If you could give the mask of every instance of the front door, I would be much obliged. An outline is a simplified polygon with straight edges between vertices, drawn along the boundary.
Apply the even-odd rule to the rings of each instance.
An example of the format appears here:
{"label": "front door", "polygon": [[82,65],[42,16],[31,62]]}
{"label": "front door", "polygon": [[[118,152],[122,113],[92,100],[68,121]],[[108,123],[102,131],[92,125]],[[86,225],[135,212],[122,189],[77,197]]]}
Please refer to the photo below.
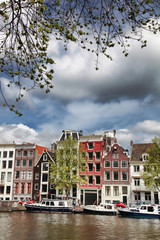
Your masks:
{"label": "front door", "polygon": [[123,204],[124,202],[127,206],[127,196],[123,196]]}

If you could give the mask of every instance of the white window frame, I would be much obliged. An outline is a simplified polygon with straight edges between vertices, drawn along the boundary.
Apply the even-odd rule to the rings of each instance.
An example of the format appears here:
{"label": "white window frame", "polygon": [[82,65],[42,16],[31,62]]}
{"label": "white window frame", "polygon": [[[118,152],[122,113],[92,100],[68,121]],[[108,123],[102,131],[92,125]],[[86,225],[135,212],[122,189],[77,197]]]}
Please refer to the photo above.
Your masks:
{"label": "white window frame", "polygon": [[[110,171],[106,171],[104,172],[104,177],[105,181],[110,181],[111,179],[111,172]],[[107,173],[108,172],[110,176],[110,179],[106,179],[106,174],[105,173]]]}
{"label": "white window frame", "polygon": [[[121,174],[121,180],[124,181],[128,181],[128,172],[126,171],[122,171]],[[127,179],[123,179],[123,173],[126,173]]]}

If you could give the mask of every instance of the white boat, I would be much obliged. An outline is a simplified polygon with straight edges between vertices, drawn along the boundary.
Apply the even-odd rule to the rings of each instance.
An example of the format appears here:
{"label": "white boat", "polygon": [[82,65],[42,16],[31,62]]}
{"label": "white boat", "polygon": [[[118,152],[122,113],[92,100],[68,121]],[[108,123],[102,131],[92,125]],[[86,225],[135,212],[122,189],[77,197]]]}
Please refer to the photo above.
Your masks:
{"label": "white boat", "polygon": [[148,204],[150,205],[143,204],[145,205],[142,205],[138,207],[130,208],[118,209],[120,216],[124,217],[135,218],[160,218],[160,205],[154,205]]}
{"label": "white boat", "polygon": [[50,199],[44,199],[39,203],[26,204],[25,207],[28,212],[37,212],[54,213],[70,213],[74,210],[73,209],[72,201],[68,200]]}
{"label": "white boat", "polygon": [[105,204],[101,203],[100,205],[88,205],[83,207],[83,212],[89,214],[94,214],[109,215],[116,215],[117,211],[114,204],[104,203]]}

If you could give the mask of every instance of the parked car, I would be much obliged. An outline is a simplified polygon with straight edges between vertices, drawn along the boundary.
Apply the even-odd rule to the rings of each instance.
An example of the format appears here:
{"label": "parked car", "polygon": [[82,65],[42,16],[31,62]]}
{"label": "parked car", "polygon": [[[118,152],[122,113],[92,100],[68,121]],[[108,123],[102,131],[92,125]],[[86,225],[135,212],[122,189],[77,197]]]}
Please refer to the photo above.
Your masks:
{"label": "parked car", "polygon": [[126,206],[126,204],[119,201],[113,201],[113,204],[115,204],[115,206],[121,208],[125,208]]}
{"label": "parked car", "polygon": [[30,204],[36,202],[33,200],[28,199],[26,200],[19,201],[19,205],[24,206],[26,205],[24,204]]}

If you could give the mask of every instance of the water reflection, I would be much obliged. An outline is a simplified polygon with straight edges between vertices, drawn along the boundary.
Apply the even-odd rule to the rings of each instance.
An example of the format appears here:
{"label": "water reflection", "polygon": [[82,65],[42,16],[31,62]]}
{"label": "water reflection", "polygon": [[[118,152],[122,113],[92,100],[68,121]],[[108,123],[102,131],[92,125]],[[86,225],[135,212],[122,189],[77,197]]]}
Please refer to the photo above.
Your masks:
{"label": "water reflection", "polygon": [[67,240],[73,239],[78,240],[110,240],[114,239],[121,240],[126,240],[131,239],[138,240],[142,240],[146,239],[149,240],[153,239],[158,240],[160,239],[160,221],[156,219],[130,219],[112,216],[87,215],[79,214],[46,214],[38,213],[16,212],[12,212],[10,213],[0,213],[0,240]]}

